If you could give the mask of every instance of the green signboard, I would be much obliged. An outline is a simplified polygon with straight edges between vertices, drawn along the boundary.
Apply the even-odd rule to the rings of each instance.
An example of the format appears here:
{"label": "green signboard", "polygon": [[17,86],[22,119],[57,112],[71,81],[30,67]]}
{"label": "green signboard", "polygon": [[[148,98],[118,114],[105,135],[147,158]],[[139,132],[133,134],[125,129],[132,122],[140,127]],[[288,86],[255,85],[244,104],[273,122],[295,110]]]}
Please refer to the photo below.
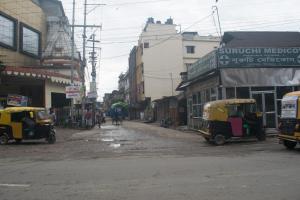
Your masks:
{"label": "green signboard", "polygon": [[282,48],[258,48],[255,47],[251,48],[218,48],[218,65],[220,68],[235,67],[300,67],[300,47]]}
{"label": "green signboard", "polygon": [[213,51],[209,53],[201,58],[190,66],[188,68],[188,80],[190,80],[196,77],[212,70],[216,68],[217,68],[216,55],[216,51]]}

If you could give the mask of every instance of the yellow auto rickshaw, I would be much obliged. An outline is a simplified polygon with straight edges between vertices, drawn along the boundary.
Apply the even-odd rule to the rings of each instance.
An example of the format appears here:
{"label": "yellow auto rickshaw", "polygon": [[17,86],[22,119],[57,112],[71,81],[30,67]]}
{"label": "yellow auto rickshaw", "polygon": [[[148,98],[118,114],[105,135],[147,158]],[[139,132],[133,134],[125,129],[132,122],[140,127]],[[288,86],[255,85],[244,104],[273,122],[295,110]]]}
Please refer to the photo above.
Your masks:
{"label": "yellow auto rickshaw", "polygon": [[282,101],[281,112],[281,116],[280,120],[279,127],[280,132],[278,136],[280,140],[287,149],[293,149],[296,147],[297,143],[300,143],[300,106],[299,108],[300,102],[300,90],[295,92],[288,93],[283,97]]}
{"label": "yellow auto rickshaw", "polygon": [[12,107],[0,110],[0,144],[7,144],[11,140],[15,140],[16,142],[20,142],[23,140],[28,140],[41,139],[45,138],[48,143],[51,144],[55,143],[56,140],[55,131],[53,127],[52,122],[49,116],[44,108],[28,107]]}
{"label": "yellow auto rickshaw", "polygon": [[260,113],[256,112],[256,101],[253,99],[228,99],[226,100],[221,100],[213,101],[209,102],[204,105],[203,115],[199,131],[202,135],[207,141],[215,143],[217,145],[223,145],[227,141],[235,139],[239,139],[255,137],[259,140],[265,140],[265,132],[262,125],[262,117]]}

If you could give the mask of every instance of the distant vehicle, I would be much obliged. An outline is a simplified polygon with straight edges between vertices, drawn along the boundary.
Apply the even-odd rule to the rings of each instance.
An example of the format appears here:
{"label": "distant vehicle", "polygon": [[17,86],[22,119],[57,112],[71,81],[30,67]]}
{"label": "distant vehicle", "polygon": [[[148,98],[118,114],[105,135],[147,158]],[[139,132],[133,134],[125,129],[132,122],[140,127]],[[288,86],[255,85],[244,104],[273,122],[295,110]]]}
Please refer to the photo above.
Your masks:
{"label": "distant vehicle", "polygon": [[55,131],[52,124],[52,120],[44,108],[28,107],[10,107],[0,111],[0,144],[7,144],[9,141],[14,139],[16,142],[20,142],[23,140],[28,140],[41,139],[45,138],[48,143],[51,144],[55,143],[56,140]]}
{"label": "distant vehicle", "polygon": [[199,130],[199,131],[206,140],[213,143],[217,145],[223,145],[228,141],[232,139],[237,139],[256,138],[259,140],[265,140],[265,132],[262,125],[262,118],[261,113],[256,112],[256,101],[253,99],[228,99],[226,100],[222,100],[212,101],[205,104],[203,114],[202,125]]}
{"label": "distant vehicle", "polygon": [[287,149],[293,149],[296,147],[297,143],[300,143],[300,98],[299,100],[300,94],[300,90],[295,92],[288,93],[283,97],[282,101],[281,112],[281,116],[279,126],[280,133],[278,136],[280,140]]}

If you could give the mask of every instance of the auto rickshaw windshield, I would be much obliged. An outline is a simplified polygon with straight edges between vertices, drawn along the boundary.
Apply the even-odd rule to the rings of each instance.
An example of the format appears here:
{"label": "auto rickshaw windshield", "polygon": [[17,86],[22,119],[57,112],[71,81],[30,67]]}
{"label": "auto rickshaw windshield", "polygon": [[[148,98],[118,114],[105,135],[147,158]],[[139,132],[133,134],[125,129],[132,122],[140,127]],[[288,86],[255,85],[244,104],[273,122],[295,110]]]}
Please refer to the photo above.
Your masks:
{"label": "auto rickshaw windshield", "polygon": [[256,111],[256,104],[252,104],[252,103],[250,104],[232,104],[227,106],[228,110],[228,115],[231,116],[238,116],[242,117],[247,113],[255,113]]}

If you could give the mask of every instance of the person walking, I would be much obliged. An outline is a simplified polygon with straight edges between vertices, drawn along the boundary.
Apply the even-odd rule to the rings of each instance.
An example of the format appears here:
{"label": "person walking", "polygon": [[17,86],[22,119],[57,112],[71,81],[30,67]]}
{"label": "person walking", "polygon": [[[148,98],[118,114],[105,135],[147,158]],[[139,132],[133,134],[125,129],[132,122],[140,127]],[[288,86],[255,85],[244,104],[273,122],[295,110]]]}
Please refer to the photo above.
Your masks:
{"label": "person walking", "polygon": [[53,108],[50,108],[49,113],[50,117],[52,121],[53,125],[56,125],[56,116],[55,112]]}
{"label": "person walking", "polygon": [[100,109],[98,112],[97,110],[96,117],[96,123],[97,123],[99,128],[101,128],[102,116]]}
{"label": "person walking", "polygon": [[92,114],[90,110],[88,108],[87,111],[85,115],[86,127],[87,128],[89,129],[92,128]]}

